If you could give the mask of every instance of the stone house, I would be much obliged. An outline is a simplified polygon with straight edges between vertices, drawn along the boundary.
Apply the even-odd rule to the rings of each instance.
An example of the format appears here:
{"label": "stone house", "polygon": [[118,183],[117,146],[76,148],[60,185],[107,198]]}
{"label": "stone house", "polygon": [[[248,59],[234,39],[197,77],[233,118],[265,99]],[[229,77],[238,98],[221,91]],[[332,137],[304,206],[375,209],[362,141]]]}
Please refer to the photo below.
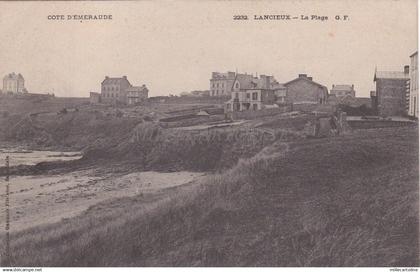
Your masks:
{"label": "stone house", "polygon": [[406,107],[407,105],[407,93],[409,81],[409,65],[405,66],[403,71],[375,71],[374,80],[376,88],[376,107],[375,111],[382,116],[401,116],[406,115],[407,111]]}
{"label": "stone house", "polygon": [[14,72],[4,76],[3,81],[3,89],[2,91],[6,94],[20,94],[27,93],[26,88],[25,90],[24,83],[25,81],[23,77],[20,73],[16,75]]}
{"label": "stone house", "polygon": [[133,104],[148,98],[148,93],[149,91],[145,85],[139,86],[133,86],[128,80],[126,76],[119,78],[117,77],[113,78],[106,76],[101,85],[101,93],[100,98],[102,103],[110,103]]}
{"label": "stone house", "polygon": [[210,96],[230,96],[231,91],[238,91],[242,89],[272,89],[276,88],[279,84],[273,76],[263,75],[259,77],[247,73],[243,74],[233,72],[221,73],[217,72],[213,72],[210,81]]}
{"label": "stone house", "polygon": [[354,85],[346,85],[342,84],[344,85],[332,85],[332,89],[330,91],[330,95],[335,95],[338,100],[340,100],[346,97],[355,97],[355,94]]}
{"label": "stone house", "polygon": [[230,91],[231,91],[236,77],[236,73],[234,72],[221,73],[217,72],[212,72],[212,76],[210,80],[210,96],[226,96],[230,95]]}
{"label": "stone house", "polygon": [[284,85],[287,89],[286,103],[297,104],[326,104],[328,97],[328,92],[327,87],[313,81],[312,77],[309,77],[305,74],[299,74],[298,78],[297,78],[286,83]]}
{"label": "stone house", "polygon": [[131,105],[145,100],[148,98],[148,93],[149,91],[145,85],[144,84],[141,86],[133,86],[128,88],[127,91],[127,104]]}
{"label": "stone house", "polygon": [[101,97],[103,102],[108,103],[115,103],[117,102],[126,103],[127,99],[127,94],[126,90],[130,87],[132,87],[131,83],[128,80],[126,76],[124,76],[120,78],[113,78],[106,76],[104,80],[102,81],[101,86]]}
{"label": "stone house", "polygon": [[283,104],[287,102],[287,88],[283,84],[279,84],[274,88],[274,92],[276,99],[276,103],[281,104]]}
{"label": "stone house", "polygon": [[408,115],[414,117],[418,117],[419,106],[418,105],[418,87],[419,83],[418,82],[418,53],[417,51],[410,56],[411,62],[409,75],[410,77],[409,97],[408,110]]}
{"label": "stone house", "polygon": [[255,110],[261,110],[269,107],[276,106],[275,103],[276,99],[275,95],[274,90],[266,89],[240,89],[242,90],[231,91],[231,99],[225,103],[225,111],[228,112],[238,111]]}

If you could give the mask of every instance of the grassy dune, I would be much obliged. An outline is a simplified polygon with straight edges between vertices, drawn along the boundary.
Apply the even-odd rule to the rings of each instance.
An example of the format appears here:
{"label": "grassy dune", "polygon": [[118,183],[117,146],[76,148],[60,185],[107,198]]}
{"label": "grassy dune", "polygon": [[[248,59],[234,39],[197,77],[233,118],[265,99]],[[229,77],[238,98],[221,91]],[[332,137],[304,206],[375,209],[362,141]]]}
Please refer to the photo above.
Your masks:
{"label": "grassy dune", "polygon": [[418,266],[419,233],[418,158],[418,130],[411,128],[391,128],[357,132],[353,134],[329,139],[309,139],[290,142],[276,142],[266,147],[252,158],[240,160],[237,165],[221,174],[207,177],[205,181],[171,191],[163,200],[157,202],[147,196],[119,199],[93,207],[83,215],[55,224],[12,234],[12,265],[23,266]]}

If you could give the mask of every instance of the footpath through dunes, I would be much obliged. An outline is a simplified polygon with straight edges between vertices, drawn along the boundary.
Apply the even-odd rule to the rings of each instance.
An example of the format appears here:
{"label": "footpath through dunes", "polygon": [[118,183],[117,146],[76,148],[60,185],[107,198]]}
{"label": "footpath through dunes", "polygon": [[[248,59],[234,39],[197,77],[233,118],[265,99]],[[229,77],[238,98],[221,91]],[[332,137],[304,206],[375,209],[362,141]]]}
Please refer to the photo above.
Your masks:
{"label": "footpath through dunes", "polygon": [[146,210],[142,209],[145,204],[137,197],[125,198],[113,201],[108,209],[103,205],[98,208],[94,207],[84,215],[56,224],[13,234],[11,248],[14,264],[18,266],[368,266],[418,266],[418,226],[418,165],[418,129],[407,127],[358,131],[353,134],[333,138],[297,140],[288,144],[275,143],[267,147],[252,158],[240,160],[236,166],[221,174],[206,177],[204,181],[190,186],[184,186],[165,200]]}

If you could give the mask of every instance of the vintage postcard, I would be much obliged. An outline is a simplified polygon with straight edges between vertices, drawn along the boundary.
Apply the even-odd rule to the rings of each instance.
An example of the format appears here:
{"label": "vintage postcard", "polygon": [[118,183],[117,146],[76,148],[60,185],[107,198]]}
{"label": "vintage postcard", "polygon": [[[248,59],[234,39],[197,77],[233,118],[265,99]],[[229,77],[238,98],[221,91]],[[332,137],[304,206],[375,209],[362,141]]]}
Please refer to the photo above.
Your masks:
{"label": "vintage postcard", "polygon": [[419,257],[418,14],[418,2],[414,0],[382,0],[180,1],[0,1],[0,114],[0,265],[4,271],[24,271],[16,268],[31,268],[35,271],[57,267],[381,267],[386,271],[418,271]]}

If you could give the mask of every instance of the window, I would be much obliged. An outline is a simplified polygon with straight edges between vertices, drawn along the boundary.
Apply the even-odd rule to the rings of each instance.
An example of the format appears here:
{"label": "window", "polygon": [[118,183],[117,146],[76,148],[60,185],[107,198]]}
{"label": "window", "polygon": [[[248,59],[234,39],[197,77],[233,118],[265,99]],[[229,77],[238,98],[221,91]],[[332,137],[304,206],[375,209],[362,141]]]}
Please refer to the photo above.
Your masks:
{"label": "window", "polygon": [[227,109],[230,110],[231,106],[231,104],[229,102],[227,105]]}
{"label": "window", "polygon": [[219,83],[217,83],[217,89],[219,87]]}
{"label": "window", "polygon": [[253,110],[258,110],[258,104],[253,104]]}
{"label": "window", "polygon": [[251,98],[250,97],[250,93],[247,93],[246,96],[247,99]]}
{"label": "window", "polygon": [[239,87],[239,82],[236,82],[235,87],[236,88],[238,89]]}
{"label": "window", "polygon": [[259,93],[256,92],[252,93],[252,100],[258,100],[258,94]]}
{"label": "window", "polygon": [[214,82],[212,85],[213,89],[215,86]]}
{"label": "window", "polygon": [[235,94],[235,98],[238,99],[239,97],[239,93],[237,91]]}

